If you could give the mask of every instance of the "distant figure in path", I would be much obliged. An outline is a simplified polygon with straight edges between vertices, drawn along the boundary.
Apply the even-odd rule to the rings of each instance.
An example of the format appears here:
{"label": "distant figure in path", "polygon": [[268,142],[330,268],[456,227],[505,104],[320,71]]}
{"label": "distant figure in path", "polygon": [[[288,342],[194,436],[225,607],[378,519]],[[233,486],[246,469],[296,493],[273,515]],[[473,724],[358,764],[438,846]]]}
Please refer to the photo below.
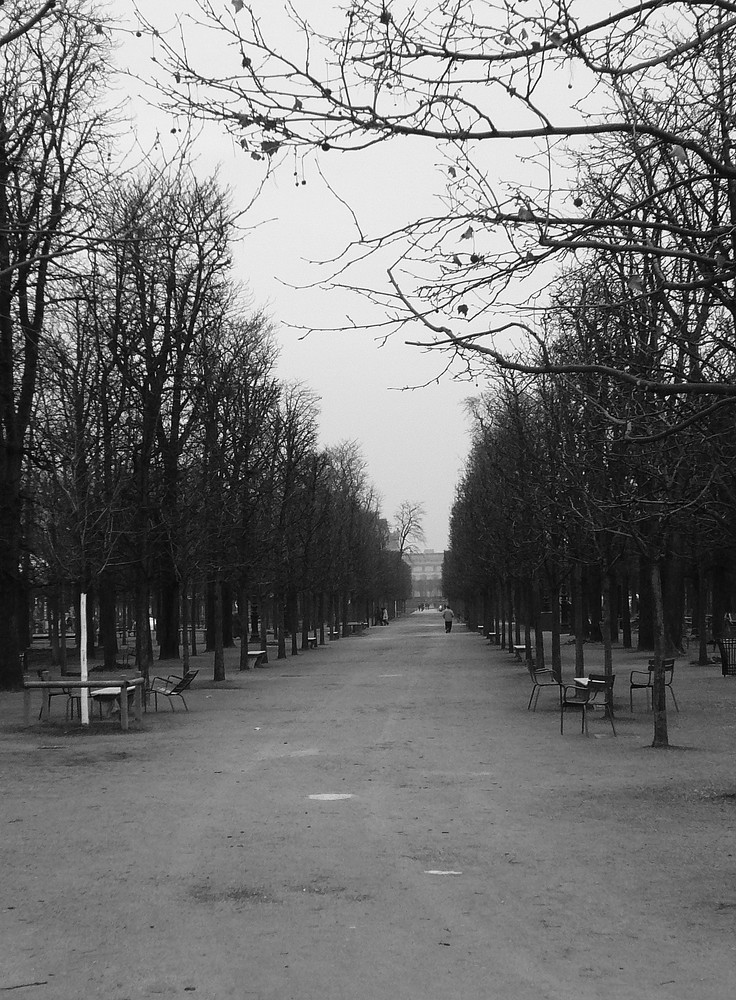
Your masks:
{"label": "distant figure in path", "polygon": [[454,613],[450,607],[446,606],[442,614],[445,624],[445,629],[446,633],[451,633],[452,627],[454,617]]}
{"label": "distant figure in path", "polygon": [[389,614],[387,608],[382,608],[381,621],[382,625],[387,626],[389,623]]}

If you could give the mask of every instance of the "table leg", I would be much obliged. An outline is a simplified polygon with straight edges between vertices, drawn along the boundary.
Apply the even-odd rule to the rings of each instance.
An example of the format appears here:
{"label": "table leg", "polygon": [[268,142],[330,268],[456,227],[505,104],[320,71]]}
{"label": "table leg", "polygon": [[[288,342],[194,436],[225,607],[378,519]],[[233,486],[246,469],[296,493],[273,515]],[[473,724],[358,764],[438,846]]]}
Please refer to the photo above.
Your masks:
{"label": "table leg", "polygon": [[142,684],[135,685],[134,694],[134,717],[137,722],[140,722],[142,718]]}
{"label": "table leg", "polygon": [[30,723],[30,715],[31,695],[31,691],[27,687],[24,691],[24,725],[29,727]]}
{"label": "table leg", "polygon": [[120,712],[121,730],[127,731],[129,727],[128,712],[128,687],[126,683],[121,689],[120,694]]}
{"label": "table leg", "polygon": [[41,719],[44,721],[48,721],[50,714],[50,694],[47,688],[42,688],[42,704]]}

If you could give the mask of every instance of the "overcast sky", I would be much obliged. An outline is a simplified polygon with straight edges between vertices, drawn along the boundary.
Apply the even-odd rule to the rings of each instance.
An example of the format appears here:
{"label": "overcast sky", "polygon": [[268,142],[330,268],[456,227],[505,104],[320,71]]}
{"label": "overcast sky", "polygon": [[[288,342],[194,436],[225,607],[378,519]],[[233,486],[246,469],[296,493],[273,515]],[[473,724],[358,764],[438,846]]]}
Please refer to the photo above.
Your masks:
{"label": "overcast sky", "polygon": [[[480,390],[471,383],[454,381],[446,376],[433,383],[444,367],[443,358],[404,344],[401,337],[382,344],[371,331],[313,332],[305,339],[299,327],[336,327],[348,317],[369,319],[368,308],[344,291],[309,288],[329,269],[310,262],[335,258],[354,234],[352,214],[331,195],[313,164],[306,167],[306,185],[295,185],[294,164],[287,162],[269,181],[247,219],[255,227],[234,255],[240,277],[249,285],[255,305],[264,307],[275,323],[281,351],[280,374],[284,379],[302,381],[320,397],[322,445],[329,446],[345,441],[358,441],[370,478],[382,500],[382,513],[391,520],[401,501],[424,504],[426,548],[441,550],[446,547],[449,515],[459,474],[469,447],[468,424],[462,403]],[[439,207],[430,194],[437,182],[438,156],[430,146],[409,149],[405,146],[365,155],[324,154],[319,164],[334,191],[351,205],[365,230],[374,234]],[[210,130],[199,154],[203,174],[220,164],[222,179],[233,187],[236,201],[249,202],[259,181],[262,169],[227,138]],[[138,7],[158,24],[173,25],[190,0],[139,0]],[[150,37],[126,37],[118,56],[121,63],[134,58],[144,74],[157,48]],[[173,124],[158,111],[137,110],[141,136],[158,127],[165,147]],[[135,26],[133,0],[112,0],[111,9]],[[323,7],[323,0],[300,0],[299,9],[306,10],[311,2]],[[426,388],[402,389],[431,382]]]}

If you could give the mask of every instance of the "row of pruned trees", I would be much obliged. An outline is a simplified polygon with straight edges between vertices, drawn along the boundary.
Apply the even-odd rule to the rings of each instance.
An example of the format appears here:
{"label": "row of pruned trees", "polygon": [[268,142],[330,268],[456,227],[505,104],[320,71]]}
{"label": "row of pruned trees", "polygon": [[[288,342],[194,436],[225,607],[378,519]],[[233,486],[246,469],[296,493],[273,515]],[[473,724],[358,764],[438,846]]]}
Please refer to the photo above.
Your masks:
{"label": "row of pruned trees", "polygon": [[[638,645],[662,655],[682,649],[687,616],[698,639],[700,663],[708,662],[706,615],[712,615],[712,632],[718,637],[725,614],[733,609],[736,593],[730,571],[736,551],[733,516],[736,450],[728,408],[715,405],[707,411],[675,393],[656,410],[636,379],[628,386],[579,371],[563,375],[509,373],[473,404],[474,432],[472,447],[452,511],[450,546],[445,569],[445,590],[456,603],[463,603],[471,620],[497,624],[514,621],[531,654],[543,663],[542,612],[547,610],[552,630],[552,668],[559,676],[561,617],[576,636],[576,672],[583,673],[583,641],[591,636],[604,642],[606,669],[612,670],[612,642],[631,646],[631,617],[638,616]],[[627,364],[647,378],[681,362],[671,352],[650,350],[648,324],[636,328],[638,304],[622,307],[620,294],[608,299],[598,286],[587,314],[579,307],[586,293],[581,272],[574,281],[567,275],[559,294],[575,293],[575,308],[558,314],[557,340],[548,339],[543,349],[560,364],[583,360],[603,366]],[[700,342],[712,365],[719,353],[724,377],[728,377],[732,354],[719,348],[720,327],[716,321]],[[656,738],[666,742],[666,716],[656,715]],[[601,269],[585,277],[601,281]]]}
{"label": "row of pruned trees", "polygon": [[270,605],[284,654],[284,628],[324,620],[345,620],[369,603],[406,597],[407,577],[385,551],[389,533],[357,448],[349,443],[327,451],[318,445],[318,414],[315,397],[304,386],[283,384],[276,375],[277,354],[270,321],[251,306],[234,270],[232,255],[241,217],[217,177],[197,177],[185,142],[171,161],[123,169],[116,154],[116,115],[110,106],[111,51],[105,21],[89,0],[43,5],[19,0],[2,8],[0,90],[0,597],[4,624],[0,644],[0,686],[15,686],[22,680],[19,653],[30,642],[30,596],[46,594],[62,657],[66,612],[77,593],[87,592],[92,639],[102,644],[106,663],[114,664],[121,602],[130,607],[139,665],[146,670],[151,660],[150,611],[155,604],[161,657],[178,656],[194,598],[206,588],[216,677],[220,677],[233,607],[245,622],[249,602]]}

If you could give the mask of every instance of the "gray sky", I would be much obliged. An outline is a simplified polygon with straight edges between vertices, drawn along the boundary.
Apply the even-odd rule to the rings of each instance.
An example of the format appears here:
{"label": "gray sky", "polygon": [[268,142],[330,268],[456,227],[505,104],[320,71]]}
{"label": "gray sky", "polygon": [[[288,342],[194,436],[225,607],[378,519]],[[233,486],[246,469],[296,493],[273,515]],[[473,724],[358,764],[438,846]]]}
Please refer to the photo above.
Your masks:
{"label": "gray sky", "polygon": [[[426,547],[441,550],[447,546],[448,518],[459,474],[469,446],[468,425],[462,402],[479,390],[471,383],[457,383],[446,376],[433,383],[444,367],[444,358],[405,345],[401,337],[382,344],[371,331],[313,332],[305,339],[299,327],[338,327],[346,318],[375,320],[378,315],[346,291],[305,287],[327,276],[328,267],[308,263],[336,257],[355,234],[351,213],[331,195],[313,164],[306,167],[306,185],[294,186],[294,164],[288,161],[268,182],[246,221],[258,224],[234,254],[239,276],[250,287],[255,305],[264,307],[274,321],[281,350],[280,374],[284,379],[304,382],[320,397],[322,445],[329,446],[348,440],[359,442],[369,476],[382,500],[383,515],[391,519],[402,500],[424,504]],[[428,146],[407,149],[406,145],[364,155],[323,154],[319,164],[334,191],[352,207],[365,230],[373,235],[438,208],[430,193],[437,180],[437,153]],[[261,166],[235,147],[228,137],[209,129],[199,157],[203,174],[220,164],[222,179],[232,187],[237,201],[249,202],[261,177]],[[139,0],[138,7],[159,25],[174,25],[175,14],[187,8],[189,0]],[[156,50],[151,38],[128,36],[121,47],[120,63],[133,58],[144,75]],[[158,128],[165,148],[173,122],[153,109],[137,110],[142,139]],[[133,0],[112,0],[111,10],[135,24]],[[364,284],[384,276],[369,266],[361,275]],[[402,387],[429,383],[425,388],[401,391]],[[310,2],[322,6],[319,0],[299,3],[306,10]]]}

